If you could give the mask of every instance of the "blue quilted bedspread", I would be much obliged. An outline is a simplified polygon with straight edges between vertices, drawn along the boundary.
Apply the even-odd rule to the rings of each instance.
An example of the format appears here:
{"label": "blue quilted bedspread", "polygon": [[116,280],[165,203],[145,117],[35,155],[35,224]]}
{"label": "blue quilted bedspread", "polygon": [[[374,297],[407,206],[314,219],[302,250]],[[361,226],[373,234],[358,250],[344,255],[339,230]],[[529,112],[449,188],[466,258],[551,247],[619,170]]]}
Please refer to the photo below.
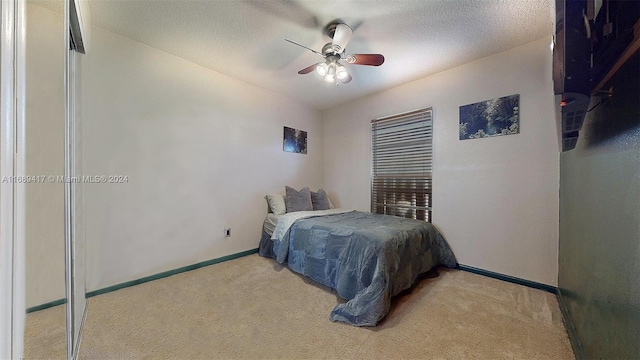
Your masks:
{"label": "blue quilted bedspread", "polygon": [[424,221],[355,211],[340,214],[320,216],[296,220],[281,240],[274,240],[273,249],[279,263],[288,265],[291,269],[335,290],[347,302],[336,306],[331,313],[331,320],[345,322],[357,326],[374,326],[389,312],[391,297],[410,287],[420,275],[438,264],[453,268],[457,265],[455,257],[445,240],[435,227]]}

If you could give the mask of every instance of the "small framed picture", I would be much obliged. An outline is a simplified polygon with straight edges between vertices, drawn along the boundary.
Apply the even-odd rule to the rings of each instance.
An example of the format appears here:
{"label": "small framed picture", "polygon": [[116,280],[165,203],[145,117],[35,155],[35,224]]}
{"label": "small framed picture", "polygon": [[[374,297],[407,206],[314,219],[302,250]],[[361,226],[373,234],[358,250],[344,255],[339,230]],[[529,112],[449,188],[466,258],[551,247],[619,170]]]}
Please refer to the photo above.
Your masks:
{"label": "small framed picture", "polygon": [[284,130],[283,145],[283,150],[286,152],[298,153],[303,154],[307,154],[307,132],[305,131],[292,128],[284,126]]}

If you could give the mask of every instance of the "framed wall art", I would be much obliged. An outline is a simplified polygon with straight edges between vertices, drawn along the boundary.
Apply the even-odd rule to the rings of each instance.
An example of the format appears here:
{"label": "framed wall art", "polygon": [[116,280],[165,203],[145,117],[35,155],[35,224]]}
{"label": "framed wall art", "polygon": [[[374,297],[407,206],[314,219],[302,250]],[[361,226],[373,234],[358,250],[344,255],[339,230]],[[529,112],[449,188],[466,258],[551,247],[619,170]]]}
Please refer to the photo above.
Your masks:
{"label": "framed wall art", "polygon": [[462,140],[515,134],[519,134],[519,94],[503,97],[471,104],[459,107],[459,139]]}
{"label": "framed wall art", "polygon": [[305,131],[292,128],[284,126],[284,130],[283,145],[283,150],[286,152],[298,153],[303,154],[307,154],[307,132]]}

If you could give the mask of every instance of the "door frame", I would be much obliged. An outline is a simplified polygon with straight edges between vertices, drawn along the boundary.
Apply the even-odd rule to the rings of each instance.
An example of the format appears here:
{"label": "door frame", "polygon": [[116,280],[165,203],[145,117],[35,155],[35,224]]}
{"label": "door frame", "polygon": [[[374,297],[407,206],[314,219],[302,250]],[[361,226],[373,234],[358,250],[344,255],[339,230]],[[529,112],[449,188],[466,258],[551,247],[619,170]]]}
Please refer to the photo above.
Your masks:
{"label": "door frame", "polygon": [[2,0],[0,10],[1,25],[0,36],[0,119],[0,178],[4,181],[0,181],[0,358],[21,359],[24,355],[24,331],[26,314],[25,287],[25,184],[27,180],[25,172],[25,82],[26,2],[21,0]]}

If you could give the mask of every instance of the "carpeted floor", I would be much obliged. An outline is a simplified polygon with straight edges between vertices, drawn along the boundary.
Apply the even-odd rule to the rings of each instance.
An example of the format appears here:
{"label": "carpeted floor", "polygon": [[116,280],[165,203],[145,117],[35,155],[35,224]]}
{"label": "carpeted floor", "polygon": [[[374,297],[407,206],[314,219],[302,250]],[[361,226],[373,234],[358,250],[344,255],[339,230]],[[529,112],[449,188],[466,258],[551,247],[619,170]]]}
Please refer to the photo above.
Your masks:
{"label": "carpeted floor", "polygon": [[[80,351],[81,359],[325,358],[387,359],[398,358],[443,359],[574,359],[557,301],[553,294],[457,270],[440,269],[440,277],[421,279],[413,289],[395,299],[390,313],[377,327],[359,328],[329,321],[329,313],[340,299],[332,292],[276,264],[273,260],[253,255],[90,298]],[[27,359],[63,359],[65,355],[64,324],[64,308],[59,306],[28,314],[25,353]]]}

